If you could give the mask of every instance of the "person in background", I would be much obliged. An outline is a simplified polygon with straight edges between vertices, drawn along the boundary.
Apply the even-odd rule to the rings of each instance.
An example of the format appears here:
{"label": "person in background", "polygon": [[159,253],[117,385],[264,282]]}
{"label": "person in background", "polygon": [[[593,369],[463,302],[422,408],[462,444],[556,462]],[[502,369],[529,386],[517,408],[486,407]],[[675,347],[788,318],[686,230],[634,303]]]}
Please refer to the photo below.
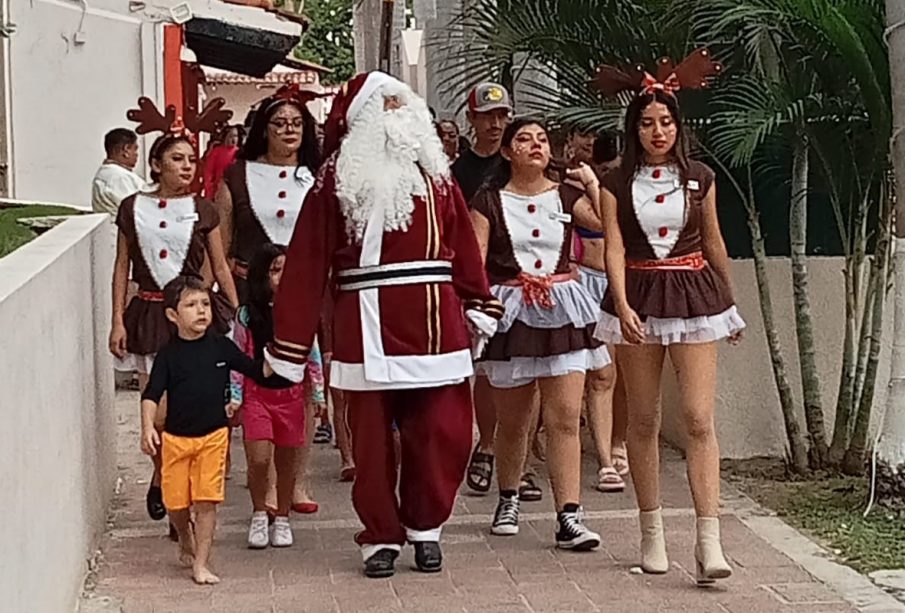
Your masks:
{"label": "person in background", "polygon": [[[611,458],[613,467],[621,478],[628,475],[630,471],[626,446],[626,437],[628,402],[626,396],[624,378],[621,374],[619,360],[614,360],[616,368],[616,379],[613,393],[612,412]],[[618,168],[621,160],[620,151],[620,136],[616,132],[606,131],[598,134],[594,142],[592,153],[592,166],[600,179],[613,169]]]}
{"label": "person in background", "polygon": [[441,139],[445,151],[451,163],[454,163],[459,156],[460,150],[460,135],[458,126],[455,121],[446,119],[437,122],[437,132]]}
{"label": "person in background", "polygon": [[245,131],[243,126],[237,124],[228,126],[216,137],[212,141],[212,145],[204,157],[203,166],[203,196],[212,200],[216,195],[226,170],[234,163],[244,141]]}
{"label": "person in background", "polygon": [[92,184],[92,210],[97,213],[108,213],[115,219],[120,205],[125,198],[143,190],[146,186],[145,181],[134,172],[138,159],[139,151],[137,134],[133,131],[125,128],[116,128],[107,133],[104,139],[105,159],[95,175]]}
{"label": "person in background", "polygon": [[470,92],[467,102],[467,119],[474,132],[474,143],[461,153],[452,166],[452,173],[458,183],[467,203],[472,198],[500,162],[500,147],[503,131],[510,121],[513,111],[510,95],[503,86],[493,83],[481,83]]}
{"label": "person in background", "polygon": [[[625,489],[624,479],[613,465],[612,450],[613,408],[613,392],[616,375],[615,364],[608,364],[602,368],[588,371],[585,384],[585,402],[588,424],[595,447],[598,464],[596,488],[602,492],[619,492]],[[599,310],[607,285],[607,279],[604,258],[604,232],[576,225],[575,258],[578,264],[579,280],[594,300],[595,307]],[[597,138],[594,134],[572,130],[565,145],[566,164],[570,169],[593,164],[593,153]]]}
{"label": "person in background", "polygon": [[[468,203],[503,161],[500,151],[501,142],[504,130],[511,120],[512,112],[511,98],[507,90],[500,85],[488,82],[477,85],[470,93],[467,100],[467,119],[474,133],[474,143],[462,151],[451,167],[451,171]],[[489,385],[485,376],[476,376],[473,391],[476,418],[479,434],[479,440],[473,451],[468,468],[466,482],[469,488],[478,493],[487,493],[491,487],[494,467],[494,440],[496,428],[496,410],[492,404]]]}

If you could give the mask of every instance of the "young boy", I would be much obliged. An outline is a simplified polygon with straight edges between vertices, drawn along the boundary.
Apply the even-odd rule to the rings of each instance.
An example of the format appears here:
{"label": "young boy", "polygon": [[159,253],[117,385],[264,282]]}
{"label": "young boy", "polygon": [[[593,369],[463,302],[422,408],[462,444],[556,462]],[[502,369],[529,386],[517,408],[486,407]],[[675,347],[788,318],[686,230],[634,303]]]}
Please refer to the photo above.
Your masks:
{"label": "young boy", "polygon": [[[212,321],[211,298],[201,279],[181,275],[166,285],[163,292],[167,318],[177,327],[178,335],[156,356],[148,384],[142,396],[142,420],[141,449],[148,455],[162,454],[162,486],[164,503],[179,536],[179,560],[184,566],[193,568],[193,580],[199,584],[216,584],[220,579],[207,568],[216,521],[216,507],[224,498],[226,456],[228,445],[228,419],[225,396],[228,389],[230,371],[235,370],[258,381],[273,373],[268,366],[252,361],[228,338],[206,333]],[[162,441],[154,427],[154,414],[164,392],[168,397],[168,407]],[[189,521],[192,506],[195,512],[194,529]]]}

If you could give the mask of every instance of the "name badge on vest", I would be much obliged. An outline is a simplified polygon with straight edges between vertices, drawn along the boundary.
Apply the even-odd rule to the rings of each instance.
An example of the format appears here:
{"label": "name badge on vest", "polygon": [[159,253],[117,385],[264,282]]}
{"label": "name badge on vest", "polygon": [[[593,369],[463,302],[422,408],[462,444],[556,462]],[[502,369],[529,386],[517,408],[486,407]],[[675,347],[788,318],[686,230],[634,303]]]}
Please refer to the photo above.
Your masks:
{"label": "name badge on vest", "polygon": [[567,213],[555,212],[549,214],[549,218],[552,220],[561,222],[569,225],[572,221],[572,215]]}
{"label": "name badge on vest", "polygon": [[199,216],[197,212],[193,212],[193,213],[181,216],[177,218],[177,223],[195,222],[199,220]]}
{"label": "name badge on vest", "polygon": [[700,185],[698,181],[696,180],[688,180],[687,182],[687,186],[689,190],[696,191],[700,189]]}

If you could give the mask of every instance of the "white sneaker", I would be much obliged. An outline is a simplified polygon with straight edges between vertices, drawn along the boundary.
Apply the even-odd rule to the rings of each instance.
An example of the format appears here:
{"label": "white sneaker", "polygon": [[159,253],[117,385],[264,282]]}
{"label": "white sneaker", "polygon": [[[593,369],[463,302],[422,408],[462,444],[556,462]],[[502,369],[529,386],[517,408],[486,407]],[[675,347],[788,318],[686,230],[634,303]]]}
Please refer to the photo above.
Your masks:
{"label": "white sneaker", "polygon": [[252,549],[262,549],[268,547],[270,541],[268,531],[268,516],[266,511],[262,511],[253,513],[249,528],[248,539],[248,547]]}
{"label": "white sneaker", "polygon": [[270,542],[273,547],[288,547],[293,545],[293,535],[288,517],[276,517],[274,522],[270,529]]}

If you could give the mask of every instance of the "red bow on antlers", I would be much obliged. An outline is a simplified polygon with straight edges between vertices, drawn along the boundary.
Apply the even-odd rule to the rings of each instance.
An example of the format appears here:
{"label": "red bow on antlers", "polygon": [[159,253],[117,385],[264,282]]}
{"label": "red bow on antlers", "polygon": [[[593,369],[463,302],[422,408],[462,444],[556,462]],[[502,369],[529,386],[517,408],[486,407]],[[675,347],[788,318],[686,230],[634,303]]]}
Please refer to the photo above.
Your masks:
{"label": "red bow on antlers", "polygon": [[699,49],[691,54],[676,67],[669,58],[660,58],[656,76],[650,74],[640,65],[636,66],[632,72],[626,72],[609,65],[602,65],[597,69],[593,84],[604,95],[615,96],[624,91],[631,91],[646,94],[656,91],[662,91],[674,95],[679,89],[699,89],[708,86],[708,78],[722,73],[722,64],[713,60],[707,49]]}

